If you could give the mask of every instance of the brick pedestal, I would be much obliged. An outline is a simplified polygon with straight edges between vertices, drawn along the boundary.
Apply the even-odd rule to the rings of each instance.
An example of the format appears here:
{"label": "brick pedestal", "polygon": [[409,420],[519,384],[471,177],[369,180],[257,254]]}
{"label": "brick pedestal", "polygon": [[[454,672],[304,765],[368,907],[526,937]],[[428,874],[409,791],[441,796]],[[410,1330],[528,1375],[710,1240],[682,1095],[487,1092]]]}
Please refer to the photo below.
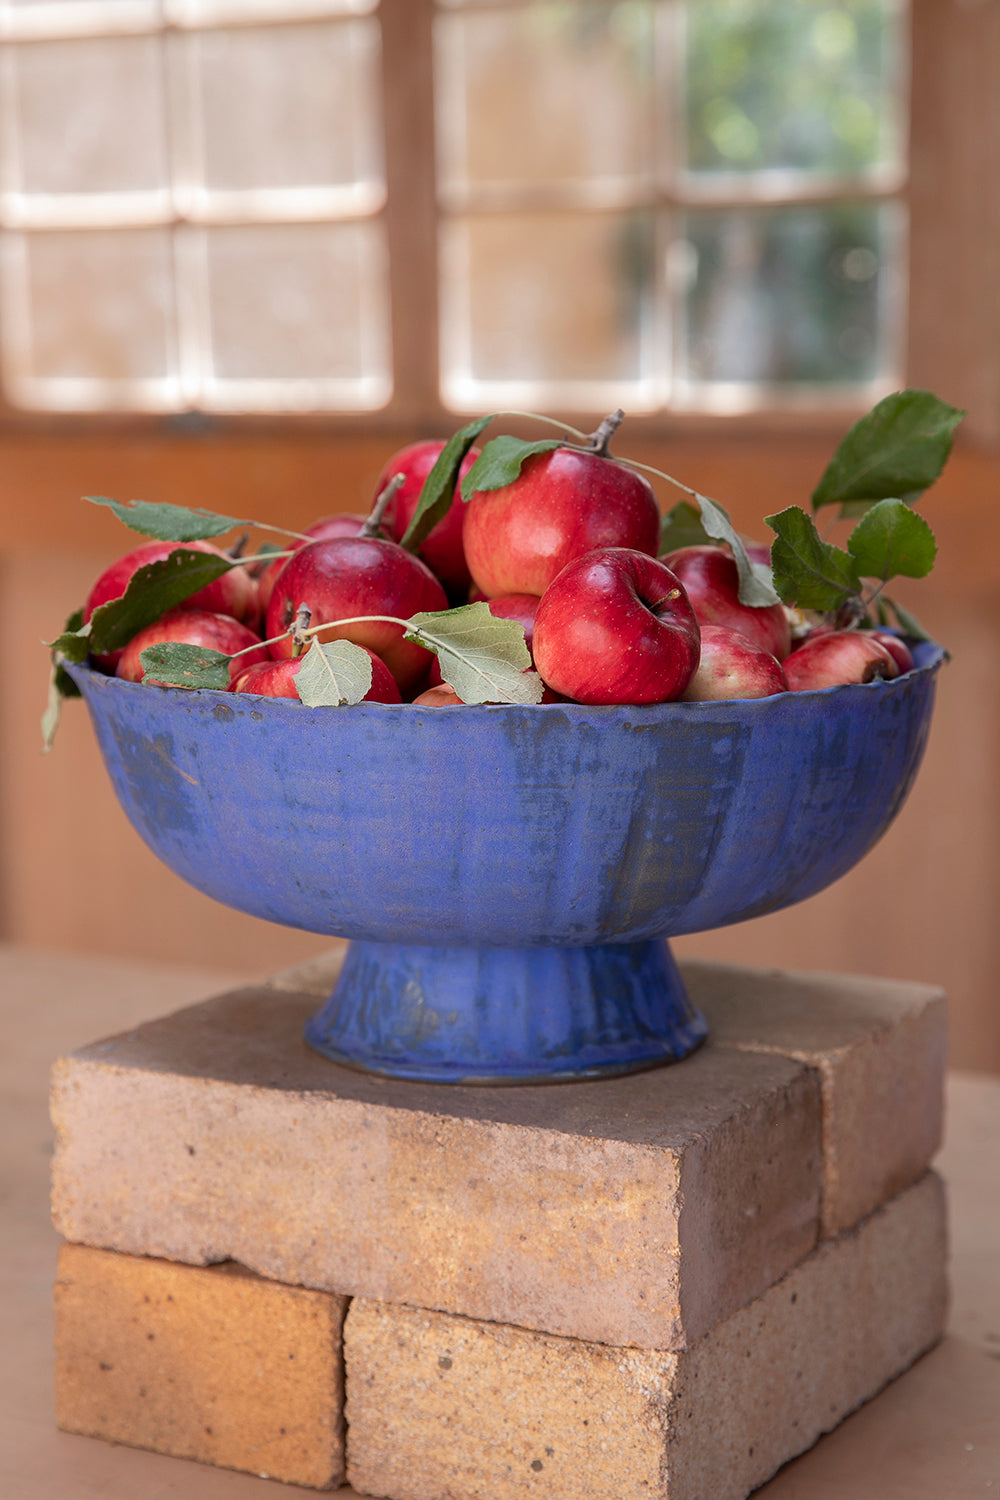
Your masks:
{"label": "brick pedestal", "polygon": [[[711,1025],[711,1043],[684,1063],[627,1078],[547,1087],[488,1089],[390,1082],[341,1069],[305,1049],[300,1026],[334,978],[321,963],[260,988],[230,993],[60,1060],[53,1074],[53,1217],[66,1240],[58,1300],[59,1424],[73,1429],[322,1487],[340,1481],[340,1337],[346,1304],[347,1476],[360,1492],[406,1500],[514,1495],[740,1497],[902,1369],[939,1336],[944,1310],[944,1210],[936,1179],[925,1171],[940,1137],[945,1011],[940,993],[908,984],[688,964],[684,978]],[[296,1362],[318,1372],[296,1422],[297,1389],[270,1370],[241,1386],[232,1314],[234,1287],[244,1303],[238,1322],[273,1346],[278,1325]],[[274,1421],[263,1435],[252,1403],[274,1384]],[[193,1307],[212,1305],[196,1340],[180,1333]],[[120,1374],[103,1371],[92,1307]],[[156,1304],[158,1328],[131,1312]],[[151,1346],[166,1339],[173,1354],[158,1362]]]}

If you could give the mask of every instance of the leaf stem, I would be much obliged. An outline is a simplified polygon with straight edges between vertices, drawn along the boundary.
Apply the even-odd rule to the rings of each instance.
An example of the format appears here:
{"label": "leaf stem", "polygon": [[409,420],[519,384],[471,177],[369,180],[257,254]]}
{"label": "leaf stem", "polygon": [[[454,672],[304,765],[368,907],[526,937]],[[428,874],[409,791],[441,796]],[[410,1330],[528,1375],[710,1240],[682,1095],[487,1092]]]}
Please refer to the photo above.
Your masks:
{"label": "leaf stem", "polygon": [[529,420],[556,428],[576,439],[580,444],[587,445],[591,444],[591,436],[572,426],[560,420],[541,414],[526,411],[514,410],[503,410],[494,413],[494,418],[516,418]]}
{"label": "leaf stem", "polygon": [[[293,549],[281,551],[271,551],[244,557],[244,555],[234,560],[231,559],[233,567],[245,567],[262,562],[268,563],[283,558],[287,558],[293,556]],[[316,538],[308,538],[307,541],[312,541]]]}
{"label": "leaf stem", "polygon": [[647,473],[664,480],[697,501],[704,498],[699,491],[677,479],[664,471],[630,458],[616,455],[615,461],[635,470]]}
{"label": "leaf stem", "polygon": [[[238,524],[244,524],[260,530],[267,531],[308,543],[314,541],[315,537],[305,533],[301,533],[270,523],[263,523],[253,520],[248,520]],[[278,554],[270,554],[275,557]]]}
{"label": "leaf stem", "polygon": [[439,636],[425,627],[413,625],[410,621],[395,617],[379,615],[370,615],[324,622],[301,632],[304,637],[313,636],[326,629],[359,623],[389,623],[402,626],[410,637],[442,647],[454,656],[496,690],[502,702],[515,703],[488,673],[445,638]]}

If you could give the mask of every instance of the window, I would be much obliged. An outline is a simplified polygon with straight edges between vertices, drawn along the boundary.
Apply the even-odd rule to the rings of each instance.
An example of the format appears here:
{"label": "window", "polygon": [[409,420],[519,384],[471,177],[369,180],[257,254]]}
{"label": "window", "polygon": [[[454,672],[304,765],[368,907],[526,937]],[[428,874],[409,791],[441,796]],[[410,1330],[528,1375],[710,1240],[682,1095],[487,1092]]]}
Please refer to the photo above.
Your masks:
{"label": "window", "polygon": [[385,195],[380,96],[379,27],[364,0],[283,3],[257,0],[182,0],[162,8],[155,0],[33,0],[21,5],[8,0],[2,12],[7,36],[3,71],[2,262],[3,369],[6,392],[15,404],[52,410],[259,411],[379,408],[392,391],[384,230],[379,215]]}
{"label": "window", "polygon": [[409,412],[529,405],[593,411],[624,403],[633,411],[732,411],[839,398],[859,403],[901,379],[906,251],[905,12],[899,0],[389,0],[0,0],[2,143],[0,150],[0,346],[5,396],[15,407],[48,411]]}

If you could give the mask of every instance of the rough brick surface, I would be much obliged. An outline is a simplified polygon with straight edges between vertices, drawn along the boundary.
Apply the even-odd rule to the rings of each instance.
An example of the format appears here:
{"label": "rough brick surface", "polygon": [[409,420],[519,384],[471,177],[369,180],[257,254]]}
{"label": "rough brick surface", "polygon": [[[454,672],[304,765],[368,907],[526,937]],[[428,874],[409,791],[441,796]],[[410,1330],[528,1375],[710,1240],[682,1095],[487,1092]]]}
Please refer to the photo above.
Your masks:
{"label": "rough brick surface", "polygon": [[[819,1074],[823,1100],[823,1175],[821,1234],[832,1235],[850,1227],[921,1176],[942,1144],[943,1088],[947,1049],[947,1012],[944,991],[921,984],[842,974],[806,974],[686,960],[679,965],[691,996],[709,1021],[711,1046],[780,1054],[802,1062]],[[342,943],[317,958],[273,977],[273,985],[325,996],[338,979],[347,945]]]}
{"label": "rough brick surface", "polygon": [[820,1178],[820,1099],[816,1075],[800,1063],[775,1055],[706,1047],[683,1064],[618,1079],[515,1090],[395,1083],[339,1067],[305,1048],[300,1029],[316,998],[266,988],[232,993],[74,1054],[55,1065],[53,1210],[57,1228],[69,1240],[200,1264],[232,1258],[276,1280],[428,1307],[619,1345],[680,1347],[759,1294],[810,1251],[817,1238]]}
{"label": "rough brick surface", "polygon": [[821,1233],[831,1235],[850,1227],[920,1177],[941,1145],[947,1038],[946,1001],[941,990],[917,984],[846,975],[798,974],[688,961],[682,968],[691,996],[708,1017],[713,1045],[780,1054],[800,1061],[817,1071],[822,1086],[824,1175]]}
{"label": "rough brick surface", "polygon": [[62,1429],[317,1488],[333,1487],[343,1480],[342,1333],[345,1298],[266,1281],[233,1264],[205,1269],[128,1256],[77,1245],[62,1246],[56,1289],[56,1400],[58,1424]]}
{"label": "rough brick surface", "polygon": [[931,1174],[842,1238],[827,1240],[797,1269],[686,1351],[671,1353],[615,1348],[359,1299],[351,1303],[345,1326],[349,1482],[361,1493],[401,1500],[510,1500],[527,1495],[567,1500],[740,1500],[929,1348],[941,1334],[946,1304],[944,1205],[939,1181]]}

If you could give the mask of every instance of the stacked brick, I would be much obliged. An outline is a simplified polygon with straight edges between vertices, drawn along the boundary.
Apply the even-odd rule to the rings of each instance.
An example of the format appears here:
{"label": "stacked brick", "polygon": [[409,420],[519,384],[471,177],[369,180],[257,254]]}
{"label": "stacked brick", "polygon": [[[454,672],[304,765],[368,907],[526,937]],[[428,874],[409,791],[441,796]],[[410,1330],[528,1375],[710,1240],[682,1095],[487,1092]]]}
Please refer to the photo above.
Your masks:
{"label": "stacked brick", "polygon": [[348,1480],[358,1493],[400,1500],[505,1500],[509,1496],[739,1500],[900,1372],[941,1336],[945,1307],[945,1214],[940,1182],[927,1167],[940,1141],[944,1049],[944,997],[920,985],[687,964],[684,978],[711,1025],[711,1043],[681,1065],[607,1081],[506,1090],[396,1083],[341,1069],[305,1049],[300,1025],[334,977],[322,967],[220,997],[61,1059],[53,1072],[53,1217],[64,1238],[57,1289],[57,1419],[63,1428],[324,1489]]}

